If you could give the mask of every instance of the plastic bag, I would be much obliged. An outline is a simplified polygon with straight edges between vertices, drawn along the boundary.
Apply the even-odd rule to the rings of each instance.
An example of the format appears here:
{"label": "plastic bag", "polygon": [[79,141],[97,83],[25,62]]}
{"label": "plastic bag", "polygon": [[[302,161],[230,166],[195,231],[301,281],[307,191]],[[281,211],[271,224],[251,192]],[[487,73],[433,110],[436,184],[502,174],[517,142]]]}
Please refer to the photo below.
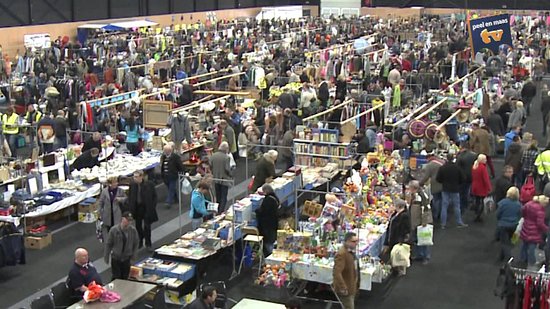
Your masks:
{"label": "plastic bag", "polygon": [[408,267],[410,266],[410,245],[402,243],[393,246],[390,255],[391,264],[393,267],[397,267],[401,266]]}
{"label": "plastic bag", "polygon": [[236,168],[236,163],[234,158],[232,154],[227,154],[227,155],[230,159],[230,169],[232,170]]}
{"label": "plastic bag", "polygon": [[488,196],[483,199],[484,213],[487,214],[491,213],[492,212],[496,209],[496,204],[492,196]]}
{"label": "plastic bag", "polygon": [[181,183],[181,193],[185,195],[191,194],[192,190],[193,190],[192,186],[190,182],[187,178],[184,178]]}
{"label": "plastic bag", "polygon": [[83,296],[83,300],[87,303],[95,301],[99,299],[101,299],[100,298],[104,291],[104,289],[94,281],[88,285],[88,286]]}
{"label": "plastic bag", "polygon": [[418,226],[417,231],[417,245],[420,246],[433,246],[433,225],[427,224],[429,225],[423,226]]}

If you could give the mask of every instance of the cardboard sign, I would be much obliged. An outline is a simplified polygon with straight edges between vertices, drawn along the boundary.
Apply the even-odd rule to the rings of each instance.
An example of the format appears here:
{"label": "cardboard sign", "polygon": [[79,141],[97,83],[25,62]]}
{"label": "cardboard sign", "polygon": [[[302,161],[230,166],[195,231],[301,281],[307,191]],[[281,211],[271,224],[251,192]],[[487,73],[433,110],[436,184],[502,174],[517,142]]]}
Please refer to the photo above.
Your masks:
{"label": "cardboard sign", "polygon": [[473,57],[476,53],[486,48],[497,54],[499,53],[500,46],[505,45],[513,47],[510,25],[510,16],[506,14],[484,17],[470,20],[468,26]]}

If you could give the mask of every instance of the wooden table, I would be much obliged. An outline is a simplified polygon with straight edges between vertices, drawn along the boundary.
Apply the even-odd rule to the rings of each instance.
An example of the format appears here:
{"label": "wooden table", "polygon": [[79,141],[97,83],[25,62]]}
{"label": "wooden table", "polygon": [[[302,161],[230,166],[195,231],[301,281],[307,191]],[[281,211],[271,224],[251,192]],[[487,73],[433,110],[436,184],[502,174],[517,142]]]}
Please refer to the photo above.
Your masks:
{"label": "wooden table", "polygon": [[266,309],[286,309],[285,305],[281,304],[263,301],[256,300],[247,298],[243,298],[242,300],[237,303],[234,307],[231,308],[236,309],[259,309],[257,308]]}
{"label": "wooden table", "polygon": [[86,303],[82,300],[68,308],[73,309],[89,308],[112,309],[121,309],[131,305],[157,287],[157,285],[125,280],[117,279],[104,287],[120,294],[121,298],[120,302],[114,303],[102,303],[98,301],[90,303]]}

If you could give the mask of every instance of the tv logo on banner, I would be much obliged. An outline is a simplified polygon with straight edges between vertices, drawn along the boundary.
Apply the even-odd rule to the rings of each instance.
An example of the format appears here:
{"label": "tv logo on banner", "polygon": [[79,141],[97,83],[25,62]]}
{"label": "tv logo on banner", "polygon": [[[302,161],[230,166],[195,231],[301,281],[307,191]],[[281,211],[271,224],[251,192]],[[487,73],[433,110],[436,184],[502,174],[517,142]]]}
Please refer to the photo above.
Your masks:
{"label": "tv logo on banner", "polygon": [[469,20],[469,30],[472,50],[473,50],[472,56],[483,49],[490,49],[493,53],[498,54],[502,45],[513,46],[510,25],[510,16],[506,13],[501,15],[490,16]]}

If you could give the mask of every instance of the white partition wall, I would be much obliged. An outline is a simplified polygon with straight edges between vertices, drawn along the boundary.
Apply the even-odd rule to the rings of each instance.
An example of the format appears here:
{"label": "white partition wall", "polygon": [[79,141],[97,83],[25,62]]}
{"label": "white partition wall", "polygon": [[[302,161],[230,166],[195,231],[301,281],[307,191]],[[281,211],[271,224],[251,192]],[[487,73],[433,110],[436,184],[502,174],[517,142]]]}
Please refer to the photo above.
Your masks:
{"label": "white partition wall", "polygon": [[320,16],[327,17],[331,15],[342,15],[349,16],[354,15],[359,16],[361,7],[361,0],[321,0],[321,7]]}

